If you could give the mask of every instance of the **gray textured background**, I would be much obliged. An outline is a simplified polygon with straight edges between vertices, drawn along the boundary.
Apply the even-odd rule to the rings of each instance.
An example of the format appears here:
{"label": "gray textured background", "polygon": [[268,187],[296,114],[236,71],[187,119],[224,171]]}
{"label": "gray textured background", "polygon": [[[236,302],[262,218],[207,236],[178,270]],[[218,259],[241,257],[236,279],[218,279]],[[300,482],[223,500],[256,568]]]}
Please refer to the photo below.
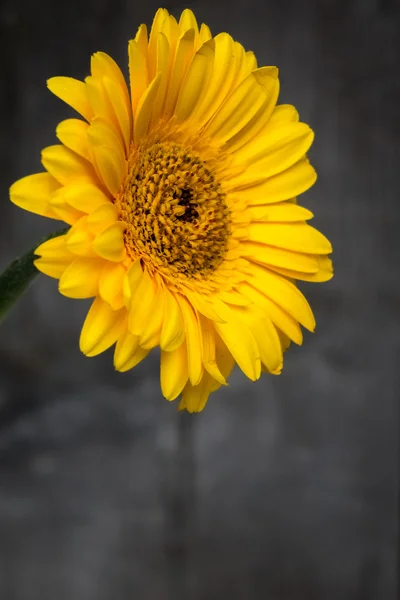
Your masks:
{"label": "gray textured background", "polygon": [[[187,3],[216,33],[224,29],[257,54],[260,64],[277,64],[281,69],[282,101],[294,103],[317,134],[311,157],[319,172],[319,183],[302,201],[317,214],[316,224],[333,241],[336,276],[329,284],[303,285],[317,316],[317,335],[305,335],[304,347],[290,349],[282,377],[264,377],[254,385],[235,372],[231,386],[214,395],[201,416],[182,416],[160,396],[157,354],[128,374],[113,373],[111,353],[87,360],[78,351],[79,330],[88,304],[61,298],[52,279],[39,278],[0,330],[0,600],[121,600],[135,599],[328,600],[392,600],[396,597],[397,505],[397,403],[399,392],[400,305],[399,250],[399,168],[395,161],[395,143],[399,140],[398,87],[400,56],[395,38],[400,24],[396,0],[291,1],[285,0],[200,0]],[[53,75],[86,76],[91,52],[102,49],[126,66],[126,44],[140,22],[151,23],[156,1],[112,0],[54,1],[2,0],[0,4],[0,127],[1,267],[55,226],[8,204],[8,186],[17,178],[40,169],[40,148],[54,143],[54,125],[69,113],[46,89],[44,80]],[[166,6],[177,16],[184,5],[167,2]]]}

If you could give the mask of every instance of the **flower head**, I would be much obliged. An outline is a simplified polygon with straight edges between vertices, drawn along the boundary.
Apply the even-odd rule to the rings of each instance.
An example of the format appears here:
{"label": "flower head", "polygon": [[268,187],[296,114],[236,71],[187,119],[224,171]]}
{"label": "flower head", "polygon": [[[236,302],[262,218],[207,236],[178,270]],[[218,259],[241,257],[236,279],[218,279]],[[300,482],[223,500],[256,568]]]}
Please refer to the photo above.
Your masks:
{"label": "flower head", "polygon": [[282,370],[283,353],[291,341],[302,344],[300,324],[313,331],[315,324],[311,309],[294,280],[325,281],[332,277],[329,240],[307,223],[313,213],[297,204],[296,197],[312,185],[317,177],[306,156],[314,136],[310,128],[300,121],[293,105],[276,105],[279,89],[278,70],[274,67],[258,67],[254,56],[224,32],[213,38],[207,26],[198,26],[192,11],[184,10],[178,23],[164,8],[157,11],[149,36],[143,24],[128,45],[130,90],[118,65],[102,51],[91,56],[91,75],[83,82],[67,77],[54,77],[47,82],[51,91],[76,110],[83,119],[66,119],[55,130],[60,144],[43,149],[42,160],[45,172],[25,177],[11,186],[11,200],[23,209],[70,224],[68,233],[38,246],[36,265],[41,272],[58,279],[60,293],[72,298],[94,298],[81,332],[80,348],[88,356],[95,356],[115,344],[114,365],[119,372],[133,368],[155,347],[161,347],[161,390],[170,401],[182,394],[180,406],[192,412],[202,410],[210,393],[225,384],[235,362],[252,381],[258,379],[262,370],[277,374]]}

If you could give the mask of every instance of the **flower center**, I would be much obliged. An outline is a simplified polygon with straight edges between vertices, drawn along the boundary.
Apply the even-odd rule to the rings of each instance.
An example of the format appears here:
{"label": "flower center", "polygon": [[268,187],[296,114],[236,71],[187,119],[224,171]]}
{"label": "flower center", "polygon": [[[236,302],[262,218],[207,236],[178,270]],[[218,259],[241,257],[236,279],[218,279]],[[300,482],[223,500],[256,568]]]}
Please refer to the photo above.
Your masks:
{"label": "flower center", "polygon": [[224,194],[209,165],[204,161],[190,148],[186,148],[174,142],[156,142],[149,147],[138,148],[130,160],[130,171],[121,194],[117,200],[120,208],[121,218],[126,224],[125,241],[127,252],[134,259],[140,257],[150,271],[159,271],[165,275],[182,279],[203,277],[215,270],[223,261],[227,250],[230,233],[230,217]]}

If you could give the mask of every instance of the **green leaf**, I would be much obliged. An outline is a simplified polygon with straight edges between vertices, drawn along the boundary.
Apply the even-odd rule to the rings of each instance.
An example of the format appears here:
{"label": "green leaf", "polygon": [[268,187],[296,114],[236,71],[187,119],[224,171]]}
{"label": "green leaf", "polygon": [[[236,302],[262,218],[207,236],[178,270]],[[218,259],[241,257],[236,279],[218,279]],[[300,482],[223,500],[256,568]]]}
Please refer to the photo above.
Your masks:
{"label": "green leaf", "polygon": [[40,244],[48,240],[66,233],[69,228],[65,228],[50,235],[37,244],[35,248],[13,261],[3,272],[0,276],[0,324],[4,319],[10,310],[28,288],[30,284],[36,277],[39,273],[34,264],[34,260],[36,259],[35,250]]}

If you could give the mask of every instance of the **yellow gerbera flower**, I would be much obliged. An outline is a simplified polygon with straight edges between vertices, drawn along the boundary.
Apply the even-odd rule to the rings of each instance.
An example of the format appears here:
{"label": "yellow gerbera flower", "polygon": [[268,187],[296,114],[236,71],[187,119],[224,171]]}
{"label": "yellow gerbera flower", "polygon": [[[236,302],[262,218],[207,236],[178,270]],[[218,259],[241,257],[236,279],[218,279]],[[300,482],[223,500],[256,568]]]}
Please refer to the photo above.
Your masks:
{"label": "yellow gerbera flower", "polygon": [[277,374],[282,370],[282,354],[291,341],[302,344],[300,324],[312,331],[316,323],[307,301],[295,285],[295,279],[322,282],[332,277],[331,243],[306,222],[313,214],[296,203],[296,196],[312,186],[317,176],[305,156],[314,138],[311,129],[300,121],[293,105],[276,105],[279,89],[278,70],[274,67],[257,67],[256,58],[225,32],[213,37],[205,24],[199,28],[192,11],[184,10],[178,23],[164,8],[156,13],[149,37],[143,24],[129,44],[130,93],[119,66],[102,51],[91,56],[91,74],[83,82],[67,77],[54,77],[47,82],[51,91],[77,111],[85,119],[66,119],[55,130],[61,144],[43,149],[42,162],[46,172],[25,177],[11,186],[11,200],[22,208],[47,217],[63,220],[71,226],[68,232],[37,247],[36,268],[59,281],[59,291],[70,298],[94,298],[81,332],[80,348],[88,356],[95,356],[115,344],[114,365],[119,372],[133,368],[155,347],[161,347],[161,392],[170,401],[182,394],[180,406],[192,412],[202,410],[210,393],[225,384],[235,362],[252,381],[258,379],[262,370]]}

